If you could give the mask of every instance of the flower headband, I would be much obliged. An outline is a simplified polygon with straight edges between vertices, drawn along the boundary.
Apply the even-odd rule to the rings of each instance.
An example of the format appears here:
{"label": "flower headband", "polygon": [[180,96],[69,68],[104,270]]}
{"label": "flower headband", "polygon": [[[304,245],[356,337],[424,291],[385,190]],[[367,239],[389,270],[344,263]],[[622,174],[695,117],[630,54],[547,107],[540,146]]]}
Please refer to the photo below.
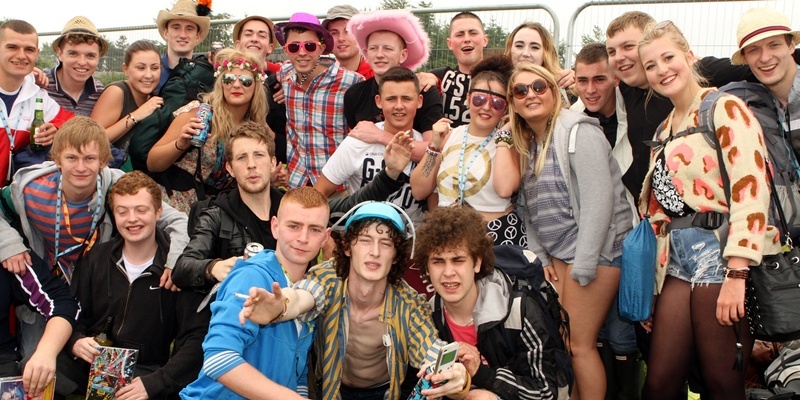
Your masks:
{"label": "flower headband", "polygon": [[214,65],[215,70],[214,77],[216,78],[224,72],[228,71],[228,72],[235,68],[247,69],[253,72],[255,79],[263,81],[265,78],[265,74],[262,68],[255,64],[249,62],[242,58],[238,58],[235,60],[226,59],[221,62],[223,63],[216,62]]}

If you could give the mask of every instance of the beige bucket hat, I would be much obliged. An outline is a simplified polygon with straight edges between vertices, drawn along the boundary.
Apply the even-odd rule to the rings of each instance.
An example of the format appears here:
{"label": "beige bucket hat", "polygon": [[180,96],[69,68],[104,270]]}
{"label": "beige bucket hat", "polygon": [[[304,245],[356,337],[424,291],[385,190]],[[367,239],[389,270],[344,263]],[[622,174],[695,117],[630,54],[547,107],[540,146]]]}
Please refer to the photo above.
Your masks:
{"label": "beige bucket hat", "polygon": [[69,20],[62,29],[60,36],[53,41],[51,45],[54,51],[57,51],[62,41],[67,35],[76,34],[86,35],[95,37],[99,47],[100,56],[102,56],[108,51],[108,42],[101,36],[93,23],[86,16],[76,16]]}

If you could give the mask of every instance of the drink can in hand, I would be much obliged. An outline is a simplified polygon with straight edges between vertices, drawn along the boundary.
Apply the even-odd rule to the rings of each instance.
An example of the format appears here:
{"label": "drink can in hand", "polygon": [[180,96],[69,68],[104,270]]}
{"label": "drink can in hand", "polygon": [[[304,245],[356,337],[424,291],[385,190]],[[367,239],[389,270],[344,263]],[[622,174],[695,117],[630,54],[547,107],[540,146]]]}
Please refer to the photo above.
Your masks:
{"label": "drink can in hand", "polygon": [[243,256],[243,259],[246,260],[254,256],[263,250],[264,250],[264,246],[261,244],[257,242],[251,242],[246,245]]}
{"label": "drink can in hand", "polygon": [[198,133],[199,134],[193,136],[190,140],[191,145],[195,147],[203,147],[207,139],[210,127],[213,114],[213,109],[210,105],[205,103],[201,103],[197,109],[196,113],[196,117],[200,119],[204,126]]}

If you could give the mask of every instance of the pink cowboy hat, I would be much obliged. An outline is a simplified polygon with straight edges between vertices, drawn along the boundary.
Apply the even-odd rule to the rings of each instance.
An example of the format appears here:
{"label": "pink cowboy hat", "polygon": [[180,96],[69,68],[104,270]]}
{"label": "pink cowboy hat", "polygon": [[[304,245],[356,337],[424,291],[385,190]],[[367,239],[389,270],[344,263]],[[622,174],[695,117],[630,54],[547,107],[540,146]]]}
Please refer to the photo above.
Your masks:
{"label": "pink cowboy hat", "polygon": [[349,32],[356,40],[362,54],[365,56],[368,36],[377,31],[389,31],[397,34],[404,40],[408,53],[408,57],[401,65],[411,70],[415,70],[427,62],[430,51],[430,40],[419,19],[407,10],[382,10],[365,13],[360,13],[353,16],[348,23],[347,28]]}

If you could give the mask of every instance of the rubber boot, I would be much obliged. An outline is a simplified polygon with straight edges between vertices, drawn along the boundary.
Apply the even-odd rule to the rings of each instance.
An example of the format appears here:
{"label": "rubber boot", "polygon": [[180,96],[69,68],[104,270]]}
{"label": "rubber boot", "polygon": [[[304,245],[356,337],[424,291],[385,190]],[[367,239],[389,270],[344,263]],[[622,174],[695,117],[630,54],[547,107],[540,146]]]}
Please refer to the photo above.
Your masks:
{"label": "rubber boot", "polygon": [[614,369],[617,387],[619,388],[618,400],[640,400],[644,382],[644,377],[643,362],[640,353],[637,351],[633,353],[624,355],[615,355],[614,364]]}
{"label": "rubber boot", "polygon": [[606,377],[606,391],[605,400],[617,400],[620,389],[617,382],[614,365],[614,353],[607,341],[602,340],[597,342],[597,348],[604,366]]}

